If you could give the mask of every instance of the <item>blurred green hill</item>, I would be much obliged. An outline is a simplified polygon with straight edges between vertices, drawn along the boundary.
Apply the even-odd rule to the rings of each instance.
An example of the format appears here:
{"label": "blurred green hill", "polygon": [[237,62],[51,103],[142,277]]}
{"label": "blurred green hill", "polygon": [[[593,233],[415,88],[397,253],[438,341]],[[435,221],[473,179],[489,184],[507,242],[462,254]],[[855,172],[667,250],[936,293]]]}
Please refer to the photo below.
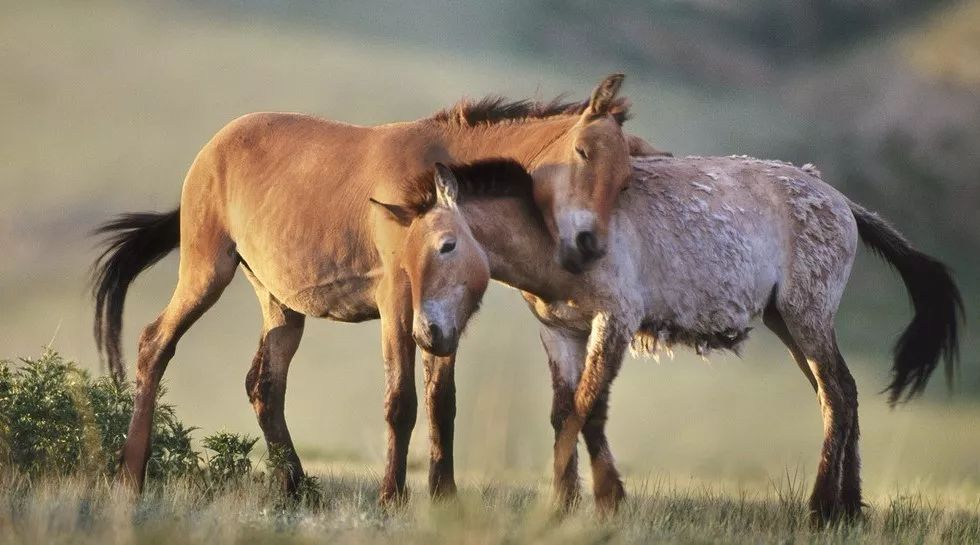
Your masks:
{"label": "blurred green hill", "polygon": [[[583,98],[603,74],[623,70],[636,114],[629,129],[678,154],[743,154],[818,164],[828,182],[893,221],[917,246],[954,266],[972,325],[980,320],[980,229],[975,218],[980,207],[980,2],[872,1],[676,0],[660,2],[451,2],[447,0],[334,2],[249,0],[162,3],[100,1],[7,3],[0,13],[0,87],[0,357],[34,353],[47,342],[96,369],[86,285],[88,268],[96,253],[88,230],[118,212],[174,207],[185,171],[200,147],[226,122],[246,112],[264,110],[304,111],[350,122],[368,124],[422,117],[466,95],[496,94],[549,98],[564,91]],[[819,415],[811,392],[777,341],[760,328],[745,358],[719,357],[710,368],[687,354],[660,366],[630,361],[617,384],[610,434],[623,462],[635,472],[663,470],[711,478],[759,478],[798,462],[809,468],[819,443]],[[924,402],[890,414],[875,392],[885,384],[891,343],[910,318],[901,280],[876,259],[861,253],[838,320],[844,352],[859,378],[868,458],[870,478],[899,483],[903,468],[950,482],[980,478],[972,435],[980,389],[980,340],[971,327],[965,331],[962,392],[948,405],[939,379]],[[536,471],[547,466],[549,383],[534,321],[513,292],[495,286],[465,341],[459,364],[459,454],[463,471]],[[313,321],[293,365],[288,417],[299,445],[324,457],[382,459],[383,445],[377,323],[353,326]],[[240,277],[184,340],[166,378],[182,417],[205,428],[258,433],[241,384],[258,340],[260,316],[249,286]],[[177,269],[173,256],[139,280],[127,300],[125,352],[132,359],[139,328],[152,319],[169,297]],[[960,442],[938,453],[930,447],[958,429]],[[425,455],[424,422],[420,419],[412,453]],[[637,420],[645,423],[643,438],[635,438]]]}

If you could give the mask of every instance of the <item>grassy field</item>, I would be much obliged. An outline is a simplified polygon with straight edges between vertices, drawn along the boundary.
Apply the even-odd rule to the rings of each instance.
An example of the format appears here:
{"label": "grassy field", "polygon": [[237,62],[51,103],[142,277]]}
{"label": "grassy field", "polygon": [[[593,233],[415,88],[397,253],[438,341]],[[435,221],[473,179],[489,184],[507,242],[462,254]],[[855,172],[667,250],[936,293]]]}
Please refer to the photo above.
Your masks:
{"label": "grassy field", "polygon": [[[218,433],[190,443],[187,438],[195,429],[179,419],[164,395],[154,426],[154,445],[149,467],[147,489],[137,498],[113,486],[112,477],[132,408],[130,391],[117,388],[104,378],[95,378],[51,351],[20,363],[0,362],[0,544],[9,543],[387,543],[706,543],[980,543],[980,487],[968,480],[943,484],[906,479],[904,487],[885,493],[866,492],[866,519],[817,530],[810,526],[806,501],[810,482],[806,468],[728,478],[724,474],[754,458],[751,451],[708,462],[715,474],[703,478],[625,468],[628,500],[614,517],[599,519],[590,499],[588,474],[583,478],[584,499],[572,512],[560,517],[552,505],[548,479],[542,474],[460,472],[461,493],[455,500],[431,502],[426,495],[425,459],[415,457],[410,461],[408,502],[385,511],[377,506],[380,464],[375,462],[325,461],[323,453],[304,452],[307,477],[300,486],[300,499],[287,501],[281,494],[273,470],[281,467],[281,458],[252,453],[256,438]],[[945,458],[945,467],[931,475],[969,476],[969,469],[952,461],[947,448],[944,455],[925,457],[934,464]],[[780,435],[780,429],[767,429],[758,442]],[[924,448],[929,452],[944,439],[938,436]],[[965,430],[969,423],[953,421],[952,426]]]}
{"label": "grassy field", "polygon": [[[860,255],[838,319],[843,351],[860,386],[865,486],[872,507],[866,525],[812,534],[806,527],[802,500],[810,486],[820,443],[821,418],[812,391],[777,340],[760,326],[742,359],[724,355],[705,363],[687,352],[661,364],[630,359],[614,387],[609,436],[632,498],[618,519],[596,522],[589,504],[560,522],[550,515],[548,473],[551,453],[550,384],[536,324],[515,292],[494,285],[462,345],[458,366],[457,467],[463,494],[458,504],[431,506],[423,490],[428,447],[422,410],[410,454],[414,495],[405,510],[385,515],[374,504],[383,457],[382,374],[377,324],[345,325],[311,319],[292,367],[286,415],[304,461],[322,483],[323,503],[286,509],[261,481],[217,491],[180,481],[155,489],[134,507],[111,493],[104,482],[0,475],[0,543],[262,543],[271,542],[542,543],[669,542],[702,543],[964,542],[978,538],[980,483],[980,401],[963,394],[948,401],[935,383],[926,399],[892,411],[876,393],[886,384],[890,343],[910,318],[899,278],[866,253]],[[439,34],[433,45],[402,42],[346,24],[342,8],[327,23],[264,16],[215,6],[98,0],[84,3],[36,2],[6,5],[0,18],[0,116],[0,310],[0,356],[33,354],[49,343],[94,372],[100,371],[91,336],[91,306],[86,290],[88,267],[97,253],[87,231],[118,212],[171,208],[177,202],[181,180],[196,152],[224,123],[245,112],[267,110],[303,111],[354,123],[376,123],[422,117],[460,98],[490,93],[547,98],[565,91],[584,96],[600,76],[623,68],[616,59],[575,58],[556,63],[529,50],[517,56],[508,36],[484,32],[469,48],[446,45],[468,31],[461,21],[427,20],[417,35]],[[666,73],[632,71],[625,85],[637,111],[627,128],[676,153],[778,155],[780,149],[805,150],[810,120],[789,114],[763,94],[697,86]],[[260,434],[242,385],[258,339],[260,315],[249,285],[239,276],[214,308],[185,336],[165,378],[176,412],[188,425],[199,426],[195,440],[218,430]],[[173,289],[177,261],[172,255],[137,281],[127,302],[123,348],[132,360],[138,330],[158,313]],[[386,24],[411,24],[409,7],[385,14]],[[977,355],[964,353],[966,376],[977,381]],[[894,217],[899,229],[914,229],[914,218]],[[976,279],[963,276],[965,292],[978,293]],[[936,241],[914,240],[938,256]],[[980,346],[976,335],[967,330],[966,346]]]}
{"label": "grassy field", "polygon": [[[620,543],[875,543],[980,543],[980,501],[974,496],[939,501],[924,495],[896,495],[873,502],[863,523],[814,531],[808,527],[802,482],[794,475],[775,481],[767,490],[757,491],[651,478],[630,486],[631,496],[616,517],[598,521],[588,500],[563,518],[552,511],[547,484],[477,481],[464,484],[457,501],[433,504],[419,491],[402,508],[387,513],[376,506],[378,478],[358,467],[322,466],[314,468],[323,496],[300,505],[283,503],[262,481],[237,483],[221,488],[203,489],[191,481],[178,481],[154,487],[135,503],[103,481],[94,482],[68,478],[31,483],[7,476],[0,484],[0,544],[72,543],[91,544],[164,543],[172,544],[329,543],[365,544],[390,543],[430,545],[465,544],[553,543],[562,545]],[[423,475],[411,474],[411,483],[416,491],[424,490]]]}

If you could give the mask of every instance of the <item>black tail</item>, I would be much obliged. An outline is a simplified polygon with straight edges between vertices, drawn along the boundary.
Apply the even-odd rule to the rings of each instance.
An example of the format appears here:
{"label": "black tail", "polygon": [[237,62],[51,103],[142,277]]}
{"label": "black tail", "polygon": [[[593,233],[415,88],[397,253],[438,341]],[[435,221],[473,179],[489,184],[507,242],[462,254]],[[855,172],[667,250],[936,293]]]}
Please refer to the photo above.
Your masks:
{"label": "black tail", "polygon": [[169,213],[143,213],[125,214],[100,226],[93,234],[108,235],[104,242],[105,250],[95,262],[93,272],[93,294],[95,301],[94,334],[99,353],[108,360],[109,368],[115,382],[120,385],[126,378],[125,366],[122,360],[120,342],[124,301],[129,286],[140,273],[157,262],[179,245],[179,208]]}
{"label": "black tail", "polygon": [[913,248],[901,234],[877,215],[854,203],[850,203],[860,236],[864,243],[896,269],[906,285],[914,310],[913,320],[899,338],[894,349],[893,379],[886,389],[889,393],[889,403],[893,405],[901,400],[907,400],[923,391],[940,358],[944,359],[947,380],[951,387],[959,358],[958,327],[963,319],[963,304],[959,291],[952,278],[949,269],[941,262]]}

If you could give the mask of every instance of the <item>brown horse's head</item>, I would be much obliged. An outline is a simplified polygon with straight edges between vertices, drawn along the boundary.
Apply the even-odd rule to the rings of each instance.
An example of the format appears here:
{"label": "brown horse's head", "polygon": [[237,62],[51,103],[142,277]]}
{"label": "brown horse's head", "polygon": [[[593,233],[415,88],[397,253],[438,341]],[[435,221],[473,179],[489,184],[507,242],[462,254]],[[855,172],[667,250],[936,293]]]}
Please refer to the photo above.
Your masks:
{"label": "brown horse's head", "polygon": [[595,90],[572,127],[539,155],[533,172],[535,201],[543,213],[547,227],[558,245],[559,259],[563,267],[573,273],[579,273],[606,253],[609,222],[619,194],[626,188],[630,178],[630,147],[621,126],[628,114],[628,100],[617,97],[624,75],[614,74],[604,79]]}
{"label": "brown horse's head", "polygon": [[458,190],[457,180],[449,168],[437,163],[434,174],[434,192],[427,192],[418,205],[412,206],[390,205],[371,200],[386,209],[407,230],[402,251],[401,267],[410,281],[414,314],[413,323],[413,337],[420,348],[438,356],[447,356],[455,351],[461,334],[471,317],[477,310],[490,278],[488,260],[482,248],[473,237],[469,227],[456,205]]}

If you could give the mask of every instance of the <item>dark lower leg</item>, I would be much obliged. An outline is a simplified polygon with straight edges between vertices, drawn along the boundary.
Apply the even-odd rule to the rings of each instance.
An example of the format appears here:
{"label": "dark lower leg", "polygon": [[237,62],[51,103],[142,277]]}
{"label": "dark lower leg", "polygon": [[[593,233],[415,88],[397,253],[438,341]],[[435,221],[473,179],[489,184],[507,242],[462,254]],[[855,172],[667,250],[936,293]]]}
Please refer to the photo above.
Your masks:
{"label": "dark lower leg", "polygon": [[615,466],[614,461],[605,432],[605,425],[607,420],[609,391],[605,391],[598,399],[593,410],[583,428],[583,434],[590,458],[593,477],[593,488],[597,509],[602,513],[612,513],[616,511],[625,496],[624,488],[618,471]]}
{"label": "dark lower leg", "polygon": [[574,413],[574,389],[562,380],[557,366],[552,362],[553,388],[553,402],[551,416],[551,422],[555,433],[554,456],[554,486],[557,503],[565,509],[569,508],[579,499],[579,483],[576,441],[572,441],[570,453],[559,452],[562,442],[562,432],[566,423]]}
{"label": "dark lower leg", "polygon": [[409,375],[406,380],[395,381],[388,389],[385,400],[385,418],[388,426],[387,433],[386,466],[380,494],[380,503],[385,504],[395,504],[405,499],[406,487],[407,456],[410,438],[416,421],[417,401],[414,382]]}
{"label": "dark lower leg", "polygon": [[379,500],[382,505],[390,505],[402,501],[406,496],[405,484],[409,443],[416,420],[417,400],[414,377],[414,362],[416,345],[412,337],[411,326],[413,313],[409,285],[399,273],[389,272],[378,291],[378,301],[382,324],[382,348],[385,370],[385,394],[384,411],[387,429],[386,465]]}
{"label": "dark lower leg", "polygon": [[819,386],[819,394],[824,423],[824,440],[814,488],[810,500],[811,519],[816,524],[823,524],[834,520],[843,514],[841,482],[842,484],[844,459],[852,418],[853,408],[839,378],[839,367],[843,362],[835,363],[819,366],[815,373]]}
{"label": "dark lower leg", "polygon": [[274,461],[274,471],[285,494],[294,495],[297,491],[304,474],[302,465],[294,447],[285,419],[284,412],[286,381],[289,362],[297,347],[302,333],[302,320],[300,316],[294,323],[273,328],[264,334],[250,370],[246,378],[246,391],[256,413],[258,421],[267,443],[270,459]]}
{"label": "dark lower leg", "polygon": [[[593,319],[592,332],[589,339],[584,369],[572,395],[572,407],[570,413],[566,415],[556,437],[555,456],[556,475],[565,468],[566,460],[572,461],[579,432],[584,432],[584,427],[600,404],[600,399],[607,398],[612,383],[618,373],[628,343],[633,331],[612,315],[600,315]],[[597,454],[604,450],[608,463],[599,462],[600,481],[596,486],[602,486],[602,500],[616,502],[617,484],[622,492],[617,473],[614,478],[616,485],[611,482],[607,473],[611,466],[611,459],[603,433],[595,433],[604,428],[607,407],[603,406],[595,417],[596,426],[590,432],[596,440],[601,436],[603,445],[598,447]],[[606,505],[599,505],[603,510]]]}
{"label": "dark lower leg", "polygon": [[455,495],[456,489],[454,478],[453,452],[454,422],[456,411],[454,372],[455,356],[443,358],[425,354],[425,381],[427,409],[429,419],[430,447],[429,492],[432,497],[443,497]]}
{"label": "dark lower leg", "polygon": [[147,463],[150,457],[151,445],[152,424],[158,387],[168,362],[174,354],[173,343],[169,338],[161,338],[159,334],[162,319],[158,319],[152,324],[146,327],[140,337],[133,411],[125,443],[121,453],[120,468],[116,479],[136,492],[141,492],[144,483]]}
{"label": "dark lower leg", "polygon": [[397,503],[404,499],[406,490],[405,483],[407,467],[407,457],[410,438],[416,421],[417,399],[414,378],[414,356],[415,346],[410,337],[403,336],[394,340],[385,350],[385,366],[386,382],[384,412],[387,425],[387,442],[385,471],[380,493],[380,501],[383,505]]}
{"label": "dark lower leg", "polygon": [[846,394],[853,399],[854,403],[848,435],[844,450],[842,472],[841,499],[844,515],[852,518],[860,516],[863,505],[860,471],[861,465],[859,451],[859,431],[857,392],[856,385],[850,373],[844,368],[841,379],[842,386]]}

